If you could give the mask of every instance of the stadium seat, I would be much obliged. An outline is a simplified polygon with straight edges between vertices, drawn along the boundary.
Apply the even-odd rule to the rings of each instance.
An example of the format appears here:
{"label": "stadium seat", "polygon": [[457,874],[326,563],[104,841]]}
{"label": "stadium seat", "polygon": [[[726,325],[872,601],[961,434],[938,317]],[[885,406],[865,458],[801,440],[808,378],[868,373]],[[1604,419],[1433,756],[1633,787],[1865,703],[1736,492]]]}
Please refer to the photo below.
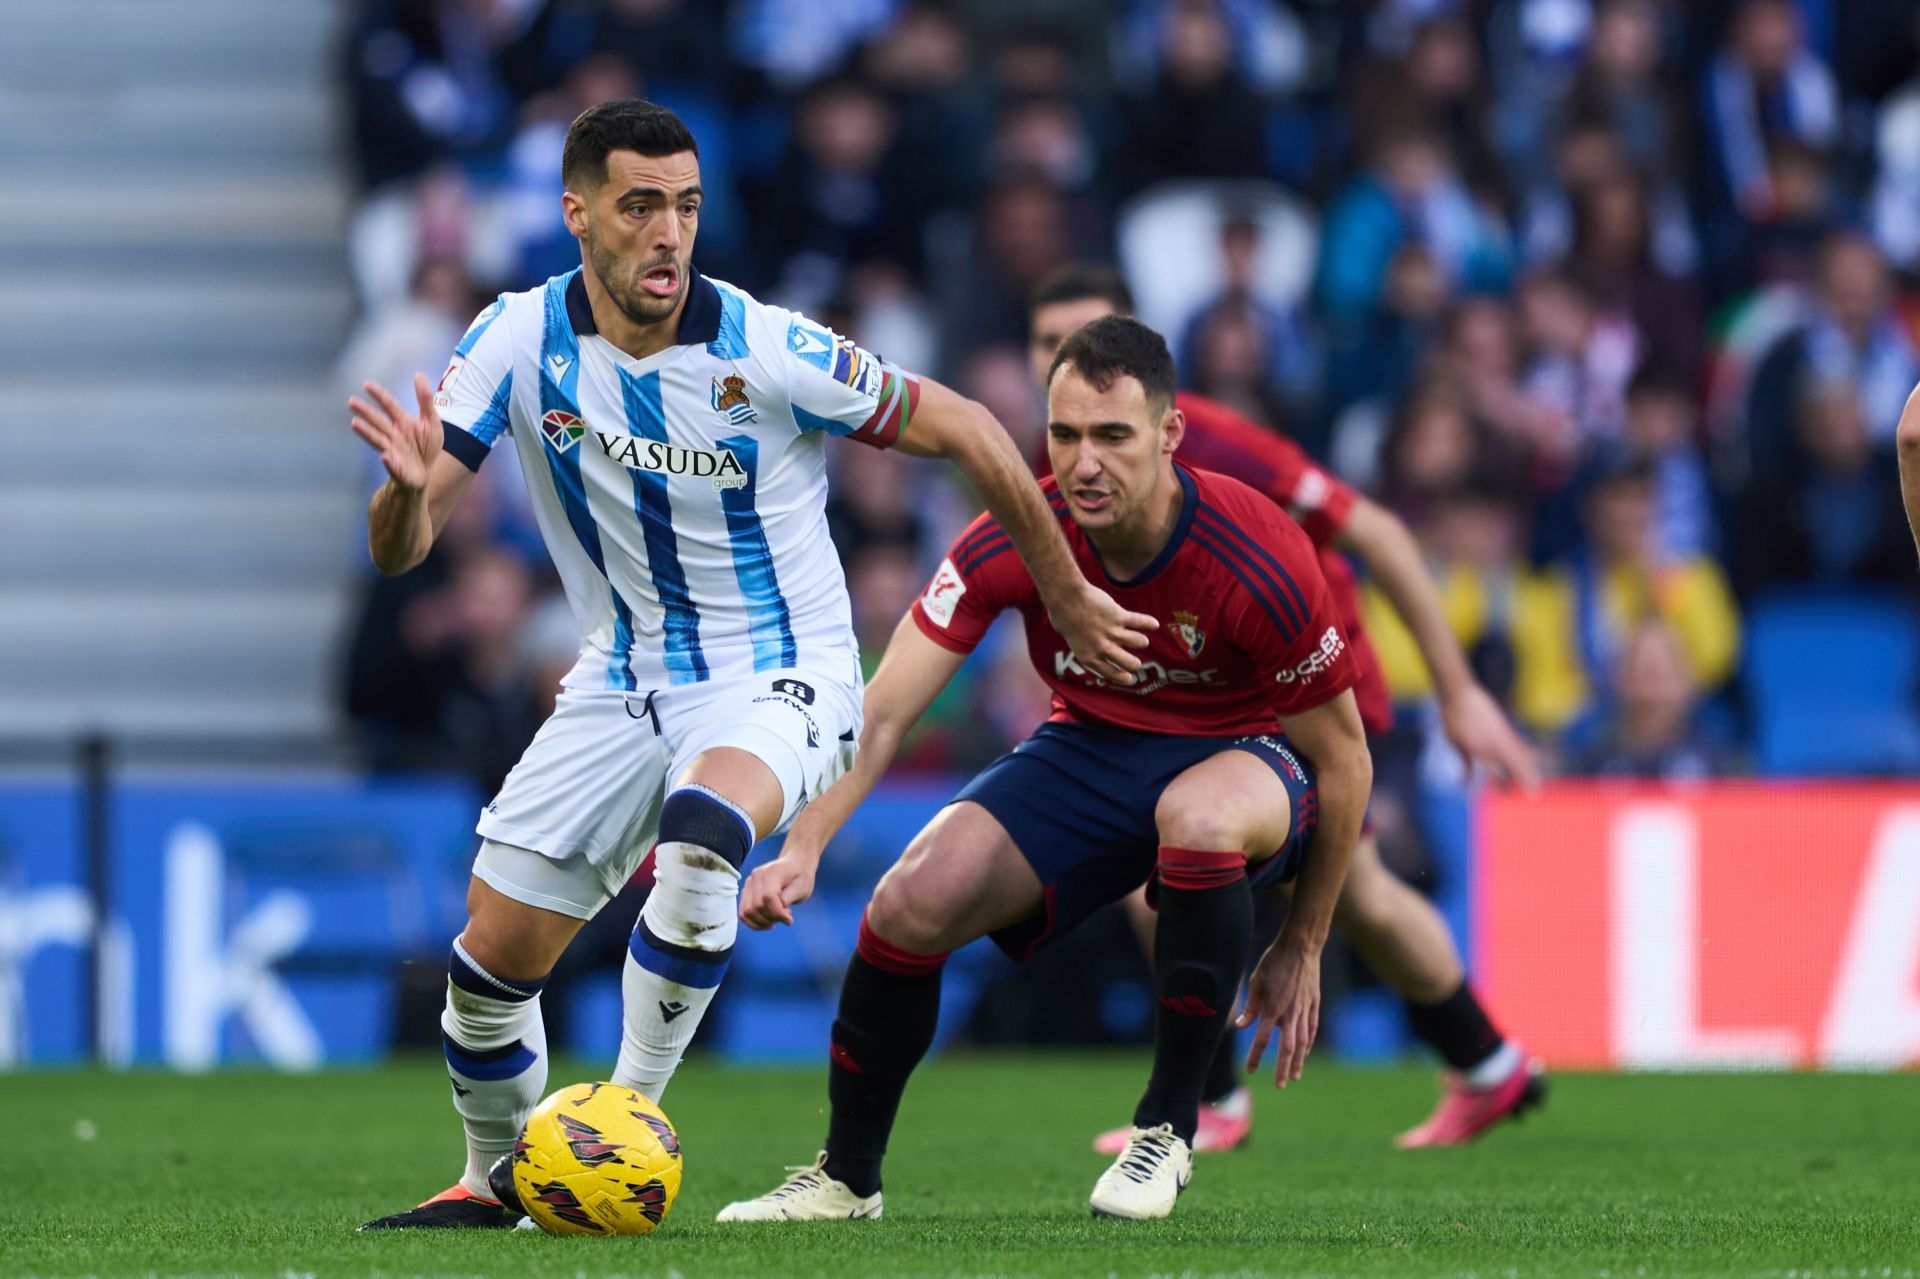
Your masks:
{"label": "stadium seat", "polygon": [[1763,595],[1750,608],[1743,684],[1753,722],[1756,771],[1767,776],[1900,774],[1920,766],[1920,718],[1914,707],[1916,677],[1920,677],[1920,623],[1909,597],[1889,592],[1795,591]]}
{"label": "stadium seat", "polygon": [[[1221,264],[1217,247],[1222,226],[1229,216],[1250,217],[1262,227],[1259,292],[1266,301],[1280,305],[1300,298],[1310,285],[1317,251],[1316,221],[1302,202],[1272,183],[1254,180],[1181,181],[1156,184],[1131,200],[1119,212],[1115,221],[1119,263],[1135,295],[1136,312],[1143,321],[1165,334],[1178,335],[1194,312],[1218,293],[1221,285]],[[1170,243],[1203,246],[1180,271],[1165,270],[1166,248]]]}

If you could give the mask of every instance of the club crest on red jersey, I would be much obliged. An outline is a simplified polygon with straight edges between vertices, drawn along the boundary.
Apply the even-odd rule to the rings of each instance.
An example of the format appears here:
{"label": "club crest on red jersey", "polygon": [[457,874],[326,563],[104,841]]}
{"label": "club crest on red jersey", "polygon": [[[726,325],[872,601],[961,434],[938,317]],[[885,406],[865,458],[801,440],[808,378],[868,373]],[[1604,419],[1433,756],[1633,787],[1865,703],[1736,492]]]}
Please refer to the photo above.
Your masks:
{"label": "club crest on red jersey", "polygon": [[1172,631],[1190,658],[1197,658],[1205,646],[1207,635],[1198,625],[1199,620],[1197,614],[1183,610],[1175,610],[1172,615],[1173,622]]}

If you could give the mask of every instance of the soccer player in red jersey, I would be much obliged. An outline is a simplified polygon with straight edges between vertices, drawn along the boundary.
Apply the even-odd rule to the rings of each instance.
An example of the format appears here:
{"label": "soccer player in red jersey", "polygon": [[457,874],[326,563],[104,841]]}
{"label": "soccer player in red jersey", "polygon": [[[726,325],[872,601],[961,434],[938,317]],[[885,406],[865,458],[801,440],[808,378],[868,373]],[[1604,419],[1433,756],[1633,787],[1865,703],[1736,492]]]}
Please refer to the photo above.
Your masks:
{"label": "soccer player in red jersey", "polygon": [[[1391,697],[1383,670],[1362,626],[1359,592],[1344,551],[1359,558],[1411,630],[1431,671],[1445,733],[1467,761],[1502,782],[1536,787],[1540,771],[1533,752],[1474,677],[1455,639],[1416,542],[1403,522],[1317,465],[1297,444],[1204,397],[1180,392],[1175,401],[1187,425],[1177,456],[1186,463],[1232,476],[1264,493],[1294,516],[1317,547],[1322,568],[1360,673],[1355,695],[1369,735],[1384,734],[1393,724]],[[1464,1144],[1501,1120],[1541,1100],[1545,1086],[1537,1067],[1497,1031],[1472,990],[1445,921],[1430,901],[1388,870],[1369,831],[1362,835],[1335,917],[1336,927],[1407,1007],[1411,1028],[1449,1068],[1440,1102],[1429,1119],[1398,1137],[1404,1148]],[[1131,313],[1131,296],[1116,270],[1083,265],[1064,268],[1040,285],[1030,305],[1030,362],[1041,383],[1061,342],[1078,327],[1103,315]],[[1196,1144],[1197,1151],[1233,1149],[1250,1134],[1252,1097],[1235,1077],[1232,1036],[1226,1036],[1209,1076]],[[1154,918],[1137,894],[1126,903],[1140,933],[1150,937]],[[1096,1138],[1096,1149],[1108,1154],[1124,1143],[1129,1129],[1119,1127]]]}
{"label": "soccer player in red jersey", "polygon": [[1162,338],[1134,320],[1115,315],[1084,327],[1059,348],[1049,378],[1049,448],[1058,477],[1045,485],[1083,572],[1131,611],[1160,619],[1131,686],[1111,685],[1081,667],[1038,607],[1030,579],[997,523],[984,515],[963,534],[893,637],[867,694],[856,766],[801,815],[777,860],[755,871],[743,893],[741,919],[753,928],[791,921],[791,905],[808,897],[825,843],[884,772],[902,738],[1005,609],[1022,613],[1031,659],[1054,693],[1050,721],[978,776],[921,832],[873,892],[840,996],[830,1059],[831,1122],[823,1155],[767,1195],[727,1206],[721,1221],[879,1217],[881,1161],[905,1083],[934,1038],[942,963],[950,950],[986,934],[1017,960],[1150,879],[1158,902],[1153,1069],[1122,1150],[1090,1196],[1096,1215],[1164,1218],[1188,1179],[1203,1084],[1254,943],[1253,892],[1270,882],[1295,882],[1291,915],[1255,967],[1241,1023],[1255,1026],[1249,1070],[1277,1038],[1276,1083],[1297,1079],[1318,1027],[1319,959],[1370,794],[1371,762],[1352,689],[1359,672],[1307,537],[1279,508],[1239,482],[1174,461],[1185,423],[1173,403],[1173,362]]}

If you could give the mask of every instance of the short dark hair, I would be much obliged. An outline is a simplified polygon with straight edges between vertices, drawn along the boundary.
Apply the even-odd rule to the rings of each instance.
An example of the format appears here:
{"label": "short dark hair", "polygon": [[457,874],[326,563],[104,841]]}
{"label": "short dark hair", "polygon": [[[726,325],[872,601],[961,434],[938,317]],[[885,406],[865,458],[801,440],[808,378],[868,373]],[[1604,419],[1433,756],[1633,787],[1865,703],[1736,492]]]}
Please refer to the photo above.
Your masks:
{"label": "short dark hair", "polygon": [[1097,299],[1110,303],[1119,314],[1131,315],[1134,309],[1132,294],[1119,271],[1109,266],[1085,263],[1072,263],[1059,268],[1045,276],[1029,298],[1029,317],[1041,307],[1061,303]]}
{"label": "short dark hair", "polygon": [[1128,315],[1107,315],[1083,325],[1062,342],[1048,370],[1047,384],[1049,388],[1062,366],[1069,364],[1099,391],[1107,391],[1118,377],[1133,377],[1142,384],[1148,403],[1164,408],[1172,404],[1176,388],[1174,360],[1162,335]]}
{"label": "short dark hair", "polygon": [[589,108],[574,119],[567,132],[562,159],[562,180],[568,190],[592,190],[605,181],[608,155],[617,150],[630,150],[645,156],[657,157],[689,152],[698,157],[698,145],[684,122],[670,109],[642,99],[613,99]]}

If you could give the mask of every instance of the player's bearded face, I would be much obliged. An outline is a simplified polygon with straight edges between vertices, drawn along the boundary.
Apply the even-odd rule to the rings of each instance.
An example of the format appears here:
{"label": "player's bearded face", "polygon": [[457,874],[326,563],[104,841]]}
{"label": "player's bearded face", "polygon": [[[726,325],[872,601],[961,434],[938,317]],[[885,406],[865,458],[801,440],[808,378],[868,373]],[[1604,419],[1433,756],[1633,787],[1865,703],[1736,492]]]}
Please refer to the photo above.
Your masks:
{"label": "player's bearded face", "polygon": [[1093,385],[1069,365],[1062,368],[1049,386],[1049,452],[1055,475],[1075,520],[1089,531],[1125,528],[1150,508],[1157,486],[1171,475],[1162,473],[1171,450],[1165,423],[1169,415],[1166,407],[1150,402],[1138,379],[1119,376],[1104,390]]}
{"label": "player's bearded face", "polygon": [[685,295],[691,274],[691,259],[701,200],[698,163],[691,153],[652,158],[625,151],[616,151],[608,159],[608,180],[591,199],[583,242],[588,262],[614,304],[635,324],[655,324],[672,316]]}

